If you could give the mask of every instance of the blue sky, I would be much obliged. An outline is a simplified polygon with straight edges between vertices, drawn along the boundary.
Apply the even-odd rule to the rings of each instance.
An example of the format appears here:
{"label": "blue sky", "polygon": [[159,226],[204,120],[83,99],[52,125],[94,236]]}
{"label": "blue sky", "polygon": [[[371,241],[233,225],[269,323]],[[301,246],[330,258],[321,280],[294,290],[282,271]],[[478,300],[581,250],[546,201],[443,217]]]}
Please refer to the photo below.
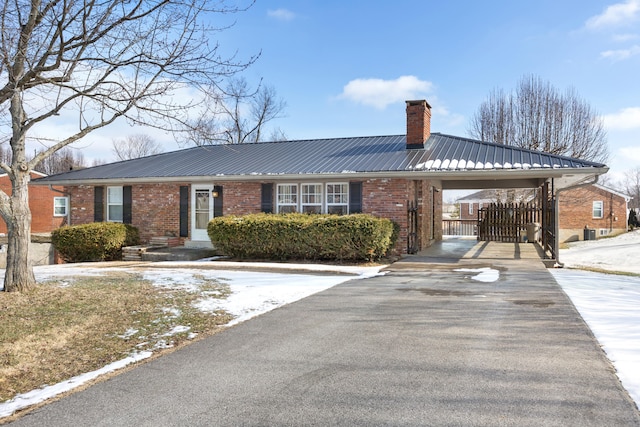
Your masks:
{"label": "blue sky", "polygon": [[[467,137],[471,116],[494,88],[512,89],[524,75],[535,74],[562,91],[571,87],[605,118],[611,155],[609,165],[614,176],[640,165],[640,0],[606,1],[580,0],[497,1],[467,1],[397,0],[393,2],[305,0],[277,1],[258,0],[248,11],[234,16],[236,24],[218,35],[222,49],[247,57],[261,51],[260,59],[244,73],[249,82],[256,83],[262,78],[266,84],[273,86],[287,104],[286,116],[275,123],[291,140],[328,137],[401,134],[405,132],[405,99],[427,99],[433,108],[432,131]],[[167,142],[166,149],[180,148]],[[106,138],[110,130],[102,130],[101,135]]]}

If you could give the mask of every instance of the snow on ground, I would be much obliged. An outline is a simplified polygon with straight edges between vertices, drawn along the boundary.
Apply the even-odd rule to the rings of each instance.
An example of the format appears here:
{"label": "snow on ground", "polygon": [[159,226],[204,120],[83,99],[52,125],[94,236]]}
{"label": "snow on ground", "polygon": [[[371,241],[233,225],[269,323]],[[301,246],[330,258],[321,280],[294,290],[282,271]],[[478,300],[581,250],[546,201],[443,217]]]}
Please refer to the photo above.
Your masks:
{"label": "snow on ground", "polygon": [[[144,278],[150,280],[155,286],[176,288],[196,292],[198,283],[205,279],[216,279],[228,285],[232,293],[225,299],[204,296],[196,306],[205,311],[225,310],[236,317],[227,326],[236,324],[256,316],[352,279],[371,277],[377,275],[384,266],[368,267],[280,264],[266,265],[283,270],[289,269],[294,271],[281,273],[223,270],[197,268],[203,266],[202,262],[184,263],[154,263],[154,267],[140,270]],[[77,376],[61,383],[49,386],[23,394],[0,404],[0,418],[9,416],[17,411],[78,387],[100,376],[114,371],[127,365],[151,356],[152,352],[141,352],[92,372]],[[110,271],[132,271],[125,267],[95,267],[90,264],[67,264],[63,265],[39,266],[34,268],[36,279],[40,281],[54,278],[77,276],[97,276],[104,275]],[[233,267],[233,263],[220,263],[224,267]],[[241,268],[254,267],[246,263],[242,263]],[[305,271],[326,273],[322,274],[301,273]],[[0,280],[4,280],[4,269],[0,273]],[[175,334],[183,329],[171,331]],[[265,264],[259,266],[264,268]]]}
{"label": "snow on ground", "polygon": [[592,331],[616,369],[621,382],[639,407],[640,405],[640,309],[640,276],[608,274],[574,270],[581,268],[594,268],[607,272],[625,272],[640,275],[640,229],[616,237],[597,240],[571,243],[568,249],[560,249],[560,262],[565,263],[565,268],[550,270],[559,284],[571,300]]}
{"label": "snow on ground", "polygon": [[[549,270],[586,321],[616,369],[622,383],[636,403],[640,405],[640,304],[640,277],[626,276],[580,271],[571,268],[596,268],[603,271],[634,273],[640,275],[640,264],[637,260],[640,238],[640,230],[613,238],[572,243],[569,248],[560,250],[560,260],[567,268]],[[204,311],[226,310],[235,316],[232,325],[351,279],[371,277],[378,274],[380,267],[365,268],[341,266],[250,263],[242,263],[243,271],[233,270],[235,264],[216,261],[216,265],[229,270],[202,269],[202,263],[153,263],[157,268],[147,268],[143,275],[158,286],[180,287],[188,290],[198,282],[197,276],[222,280],[230,286],[231,295],[225,300],[203,298],[198,305]],[[96,371],[75,377],[63,383],[26,393],[0,405],[0,418],[78,386],[102,374],[113,371],[150,355],[144,352]],[[35,267],[37,280],[64,275],[101,275],[108,271],[126,271],[125,267],[94,268],[89,265],[68,264],[64,265]],[[477,273],[473,278],[482,281],[495,281],[500,273],[491,269],[477,269],[468,272]],[[279,272],[252,272],[244,269],[269,268]],[[318,272],[322,271],[334,273],[325,275],[303,274],[304,270]]]}
{"label": "snow on ground", "polygon": [[611,238],[602,238],[598,240],[584,241],[574,242],[569,244],[569,249],[560,249],[560,262],[571,268],[592,268],[616,272],[627,272],[636,274],[640,274],[640,266],[638,249],[640,249],[640,229]]}

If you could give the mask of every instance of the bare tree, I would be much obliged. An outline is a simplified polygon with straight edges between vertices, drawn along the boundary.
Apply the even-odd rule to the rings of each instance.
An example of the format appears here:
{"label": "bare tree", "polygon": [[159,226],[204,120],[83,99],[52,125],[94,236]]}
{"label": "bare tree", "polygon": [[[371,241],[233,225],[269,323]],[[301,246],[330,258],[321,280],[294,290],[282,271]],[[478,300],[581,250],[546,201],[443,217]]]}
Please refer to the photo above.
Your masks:
{"label": "bare tree", "polygon": [[0,145],[0,163],[10,164],[11,160],[11,151],[10,149],[6,149],[3,145]]}
{"label": "bare tree", "polygon": [[[215,41],[216,33],[225,28],[213,28],[210,24],[242,10],[236,1],[221,1],[121,0],[105,1],[85,0],[13,0],[0,3],[0,107],[1,111],[0,143],[9,142],[11,149],[11,162],[0,163],[0,167],[10,176],[13,194],[0,193],[0,214],[8,226],[8,247],[4,289],[8,291],[24,291],[35,285],[33,270],[28,260],[31,216],[28,205],[29,171],[58,150],[119,119],[173,131],[186,130],[186,126],[193,121],[189,114],[205,99],[201,95],[199,100],[187,94],[201,92],[246,68],[255,58],[244,60],[224,57]],[[43,123],[55,122],[56,116],[75,117],[76,128],[66,134],[53,136],[43,128]],[[31,159],[27,159],[26,141],[36,141],[46,147]]]}
{"label": "bare tree", "polygon": [[626,172],[623,184],[626,194],[632,197],[632,199],[629,203],[629,208],[636,209],[640,209],[640,167],[637,167]]}
{"label": "bare tree", "polygon": [[[239,77],[230,80],[224,90],[216,89],[210,91],[210,98],[209,107],[201,116],[193,127],[194,131],[190,141],[198,145],[215,144],[236,144],[254,142],[261,142],[271,139],[264,135],[266,125],[273,120],[281,117],[286,104],[282,99],[278,97],[273,87],[260,84],[256,90],[251,88],[245,78]],[[270,133],[270,137],[285,137],[284,133],[279,129]]]}
{"label": "bare tree", "polygon": [[535,76],[524,76],[514,92],[506,93],[500,89],[494,90],[480,106],[473,118],[469,132],[473,138],[496,143],[600,162],[605,162],[608,157],[607,137],[602,118],[571,88],[562,94],[549,83]]}
{"label": "bare tree", "polygon": [[152,138],[145,134],[134,134],[121,139],[112,141],[113,146],[112,150],[117,160],[129,160],[161,153],[163,152],[162,146]]}
{"label": "bare tree", "polygon": [[[74,150],[70,147],[65,147],[43,159],[34,169],[49,175],[66,172],[75,169],[81,169],[87,167],[83,154],[79,151]],[[39,154],[37,151],[36,156]]]}

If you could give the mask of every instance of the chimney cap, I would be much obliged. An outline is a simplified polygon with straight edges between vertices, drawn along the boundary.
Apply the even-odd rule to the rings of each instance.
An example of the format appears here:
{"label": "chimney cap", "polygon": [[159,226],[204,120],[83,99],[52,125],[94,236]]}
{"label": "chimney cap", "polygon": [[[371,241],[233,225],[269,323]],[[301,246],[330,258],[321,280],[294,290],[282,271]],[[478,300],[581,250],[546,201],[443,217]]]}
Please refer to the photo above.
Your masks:
{"label": "chimney cap", "polygon": [[430,109],[431,107],[429,103],[424,99],[420,100],[407,100],[406,103],[407,107],[412,106],[424,105],[428,108]]}

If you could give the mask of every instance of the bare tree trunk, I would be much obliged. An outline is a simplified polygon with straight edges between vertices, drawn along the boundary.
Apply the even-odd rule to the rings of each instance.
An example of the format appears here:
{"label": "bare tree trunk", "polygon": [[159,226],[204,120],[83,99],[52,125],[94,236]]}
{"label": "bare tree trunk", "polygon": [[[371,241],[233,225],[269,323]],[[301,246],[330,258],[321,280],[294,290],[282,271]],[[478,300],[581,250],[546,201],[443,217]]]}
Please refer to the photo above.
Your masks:
{"label": "bare tree trunk", "polygon": [[12,208],[12,213],[11,218],[4,218],[7,224],[8,232],[7,266],[5,271],[4,290],[8,292],[23,292],[32,289],[36,283],[32,265],[29,258],[29,252],[31,228],[31,214],[28,202],[28,185],[30,178],[29,171],[17,171],[10,201]]}

